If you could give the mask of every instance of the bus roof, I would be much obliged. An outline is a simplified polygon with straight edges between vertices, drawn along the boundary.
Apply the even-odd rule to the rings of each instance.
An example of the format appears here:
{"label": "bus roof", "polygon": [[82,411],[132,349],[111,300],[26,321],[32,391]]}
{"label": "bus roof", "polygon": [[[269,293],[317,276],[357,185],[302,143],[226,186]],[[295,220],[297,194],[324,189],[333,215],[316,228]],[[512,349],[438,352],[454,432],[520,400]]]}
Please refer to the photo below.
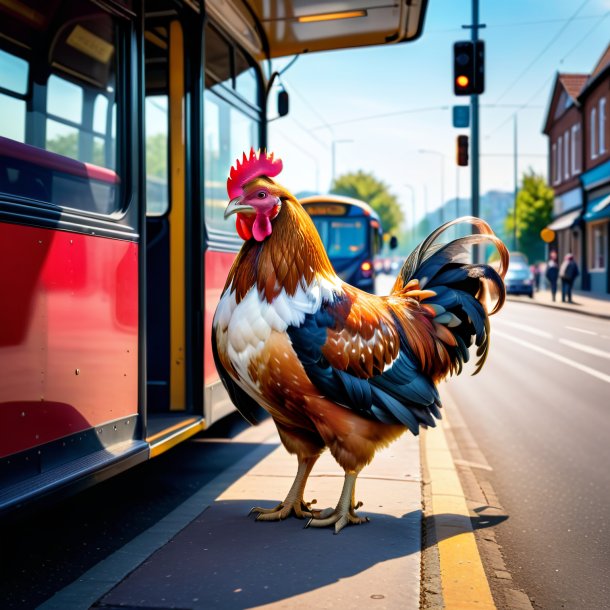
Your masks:
{"label": "bus roof", "polygon": [[255,31],[260,41],[260,46],[252,41],[243,40],[250,49],[257,46],[269,57],[275,57],[336,49],[387,44],[414,40],[421,35],[428,0],[412,0],[401,2],[388,2],[384,0],[370,0],[355,2],[330,3],[326,0],[271,2],[256,0],[248,3],[249,10],[244,9],[244,3],[233,0],[208,0],[207,6],[210,13],[226,24],[232,24],[231,31],[240,31],[239,21],[245,37],[252,38]]}
{"label": "bus roof", "polygon": [[321,203],[336,203],[353,206],[359,208],[367,215],[379,221],[379,216],[375,210],[367,203],[361,200],[344,196],[332,194],[328,194],[326,195],[318,195],[306,197],[299,200],[302,205]]}

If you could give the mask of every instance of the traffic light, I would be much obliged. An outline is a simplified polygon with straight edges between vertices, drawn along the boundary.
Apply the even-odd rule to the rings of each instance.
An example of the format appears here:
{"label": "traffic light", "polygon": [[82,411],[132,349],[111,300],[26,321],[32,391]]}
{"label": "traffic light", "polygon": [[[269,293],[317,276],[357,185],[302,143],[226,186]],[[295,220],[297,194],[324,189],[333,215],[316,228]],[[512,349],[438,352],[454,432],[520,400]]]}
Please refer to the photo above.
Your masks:
{"label": "traffic light", "polygon": [[458,135],[457,139],[456,158],[458,166],[468,166],[469,160],[468,148],[469,146],[469,139],[467,135]]}
{"label": "traffic light", "polygon": [[470,95],[483,93],[484,89],[484,41],[461,41],[454,43],[454,91],[455,95]]}

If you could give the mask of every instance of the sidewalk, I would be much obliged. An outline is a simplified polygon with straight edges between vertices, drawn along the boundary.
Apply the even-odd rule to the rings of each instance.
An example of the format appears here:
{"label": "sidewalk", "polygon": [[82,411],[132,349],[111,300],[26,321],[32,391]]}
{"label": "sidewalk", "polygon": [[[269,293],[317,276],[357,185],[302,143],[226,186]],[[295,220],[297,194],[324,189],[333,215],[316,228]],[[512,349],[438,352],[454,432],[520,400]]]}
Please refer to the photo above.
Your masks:
{"label": "sidewalk", "polygon": [[[259,523],[247,515],[252,506],[272,506],[285,497],[296,472],[296,461],[280,444],[271,419],[241,434],[262,445],[233,467],[233,477],[222,474],[158,524],[115,553],[42,605],[43,609],[130,608],[232,609],[253,608],[277,609],[334,608],[419,610],[420,598],[421,540],[422,515],[421,494],[421,471],[418,439],[408,433],[379,453],[358,479],[355,499],[365,502],[358,514],[371,517],[370,523],[347,527],[335,536],[332,528],[304,529],[304,521],[291,518],[281,522]],[[315,466],[306,489],[306,499],[317,498],[317,508],[336,505],[343,482],[343,472],[327,451]]]}
{"label": "sidewalk", "polygon": [[559,286],[555,302],[552,301],[551,292],[545,288],[534,293],[533,300],[526,296],[508,295],[507,299],[511,301],[516,301],[529,303],[547,307],[566,310],[586,315],[610,319],[610,295],[604,296],[592,296],[590,292],[578,291],[573,291],[573,303],[562,303],[561,298],[561,290]]}

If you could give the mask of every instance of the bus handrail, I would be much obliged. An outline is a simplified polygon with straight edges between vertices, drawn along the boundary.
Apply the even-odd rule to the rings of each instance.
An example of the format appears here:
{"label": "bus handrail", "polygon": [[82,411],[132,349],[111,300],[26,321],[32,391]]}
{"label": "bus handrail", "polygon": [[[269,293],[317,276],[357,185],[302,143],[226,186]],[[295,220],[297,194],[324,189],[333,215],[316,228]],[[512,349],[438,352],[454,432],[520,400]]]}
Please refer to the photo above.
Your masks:
{"label": "bus handrail", "polygon": [[56,153],[0,136],[0,155],[34,164],[39,166],[58,171],[78,177],[95,180],[115,185],[120,184],[120,178],[117,173],[112,170],[88,163],[75,160]]}

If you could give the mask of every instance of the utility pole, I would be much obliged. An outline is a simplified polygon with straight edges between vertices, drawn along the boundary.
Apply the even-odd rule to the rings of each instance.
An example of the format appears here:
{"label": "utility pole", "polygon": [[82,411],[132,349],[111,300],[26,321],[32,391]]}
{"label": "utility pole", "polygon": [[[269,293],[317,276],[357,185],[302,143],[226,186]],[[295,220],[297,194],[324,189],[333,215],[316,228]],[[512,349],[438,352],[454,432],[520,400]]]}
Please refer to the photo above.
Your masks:
{"label": "utility pole", "polygon": [[410,225],[411,242],[416,243],[416,218],[417,216],[416,211],[416,207],[415,190],[412,184],[403,184],[411,191],[412,214],[411,223],[407,222],[407,226],[408,230]]}
{"label": "utility pole", "polygon": [[[480,213],[479,193],[479,110],[478,95],[474,93],[471,97],[471,195],[472,215],[478,217]],[[474,45],[479,40],[478,33],[478,29],[486,26],[479,24],[479,0],[472,0],[472,25],[463,27],[471,29],[471,39]],[[475,263],[479,262],[479,249],[476,244],[473,248],[473,260]],[[476,68],[476,52],[475,54],[475,70]]]}
{"label": "utility pole", "polygon": [[331,148],[331,185],[328,191],[332,190],[333,185],[335,181],[336,175],[336,145],[342,143],[351,143],[354,141],[351,139],[342,139],[338,140],[334,139],[333,138]]}
{"label": "utility pole", "polygon": [[515,111],[514,118],[514,211],[514,219],[513,217],[514,224],[513,247],[514,251],[518,250],[517,220],[518,219],[517,212],[518,182],[518,127],[517,114]]}

